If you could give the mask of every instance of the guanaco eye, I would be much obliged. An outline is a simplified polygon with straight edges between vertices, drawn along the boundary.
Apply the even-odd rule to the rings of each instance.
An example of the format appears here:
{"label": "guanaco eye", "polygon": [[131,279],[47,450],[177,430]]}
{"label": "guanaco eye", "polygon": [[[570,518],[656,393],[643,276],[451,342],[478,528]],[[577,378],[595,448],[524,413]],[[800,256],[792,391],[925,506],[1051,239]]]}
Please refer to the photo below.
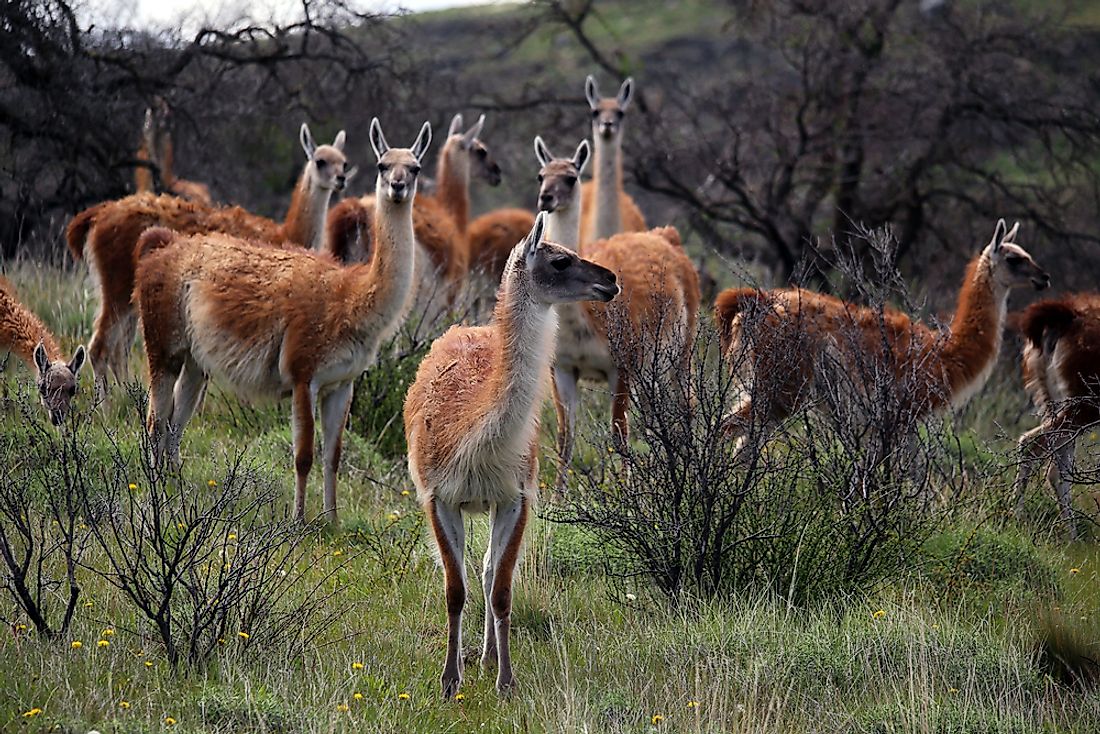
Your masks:
{"label": "guanaco eye", "polygon": [[540,173],[537,177],[538,182],[541,184],[544,180],[544,176]]}
{"label": "guanaco eye", "polygon": [[572,263],[571,259],[567,257],[559,257],[551,260],[551,266],[557,271],[563,271],[569,268]]}
{"label": "guanaco eye", "polygon": [[1021,264],[1024,260],[1021,256],[1015,255],[1010,255],[1006,257],[1006,261],[1013,266],[1017,266]]}
{"label": "guanaco eye", "polygon": [[409,169],[411,175],[416,176],[420,174],[421,168],[418,166],[411,166]]}
{"label": "guanaco eye", "polygon": [[600,114],[600,110],[592,110],[592,115],[593,119],[594,119],[598,118]]}
{"label": "guanaco eye", "polygon": [[483,148],[481,148],[477,150],[477,154],[479,158],[484,159],[487,157],[487,150]]}
{"label": "guanaco eye", "polygon": [[575,176],[565,176],[564,181],[568,186],[572,187],[576,183],[577,179]]}
{"label": "guanaco eye", "polygon": [[318,159],[314,161],[318,169],[322,170],[326,168],[328,164],[327,160],[322,159]]}
{"label": "guanaco eye", "polygon": [[379,162],[378,165],[378,170],[381,174],[387,172],[391,167],[387,164]]}

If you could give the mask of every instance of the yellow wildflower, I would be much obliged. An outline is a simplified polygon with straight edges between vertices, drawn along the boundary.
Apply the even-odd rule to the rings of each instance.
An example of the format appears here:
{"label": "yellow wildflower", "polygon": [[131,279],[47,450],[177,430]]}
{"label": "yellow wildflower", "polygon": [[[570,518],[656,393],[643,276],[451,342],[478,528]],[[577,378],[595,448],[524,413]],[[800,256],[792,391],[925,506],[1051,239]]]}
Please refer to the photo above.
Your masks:
{"label": "yellow wildflower", "polygon": [[409,490],[406,489],[401,492],[402,497],[407,497],[411,494]]}
{"label": "yellow wildflower", "polygon": [[112,636],[115,634],[115,630],[112,628],[105,628],[102,633],[104,637],[107,637]]}
{"label": "yellow wildflower", "polygon": [[186,524],[183,522],[178,522],[177,525],[177,529],[182,530],[186,529]]}
{"label": "yellow wildflower", "polygon": [[129,483],[127,488],[131,491],[134,491],[138,489],[138,485],[135,483]]}
{"label": "yellow wildflower", "polygon": [[1080,568],[1076,567],[1073,567],[1068,571],[1072,574],[1077,574],[1080,572]]}
{"label": "yellow wildflower", "polygon": [[123,700],[119,702],[119,708],[125,710],[131,709],[131,705],[128,701],[124,700]]}
{"label": "yellow wildflower", "polygon": [[105,648],[109,646],[110,642],[105,639],[101,639],[97,641],[97,647],[101,648]]}
{"label": "yellow wildflower", "polygon": [[15,628],[17,632],[22,632],[27,630],[28,626],[27,625],[23,623],[18,623]]}
{"label": "yellow wildflower", "polygon": [[217,642],[219,643],[217,644],[223,645],[226,643],[225,638],[218,638]]}
{"label": "yellow wildflower", "polygon": [[332,555],[335,557],[341,556],[343,553],[343,551],[339,549],[333,551]]}
{"label": "yellow wildflower", "polygon": [[663,722],[664,718],[661,714],[656,714],[652,716],[651,721],[652,725],[657,726]]}
{"label": "yellow wildflower", "polygon": [[353,699],[357,701],[359,701],[363,699],[364,698],[363,694],[359,692],[355,692],[353,695]]}
{"label": "yellow wildflower", "polygon": [[399,693],[397,697],[399,700],[406,701],[410,699],[410,694],[406,692],[401,692],[403,693]]}
{"label": "yellow wildflower", "polygon": [[346,703],[341,703],[336,706],[336,710],[339,712],[345,712],[349,711],[349,707]]}
{"label": "yellow wildflower", "polygon": [[250,638],[250,634],[244,631],[239,631],[238,634],[239,637],[245,640],[247,640]]}
{"label": "yellow wildflower", "polygon": [[153,662],[148,660],[147,659],[144,663],[145,667],[149,668],[153,667]]}
{"label": "yellow wildflower", "polygon": [[694,700],[691,700],[687,702],[687,707],[690,708],[696,708],[700,706],[699,702]]}
{"label": "yellow wildflower", "polygon": [[217,482],[212,479],[207,482],[208,486],[212,488],[217,486]]}
{"label": "yellow wildflower", "polygon": [[392,523],[397,521],[399,518],[398,513],[390,512],[387,517],[388,521]]}
{"label": "yellow wildflower", "polygon": [[886,616],[886,610],[880,609],[873,613],[873,619],[880,619]]}
{"label": "yellow wildflower", "polygon": [[953,687],[948,687],[948,692],[952,694],[958,693],[958,689]]}
{"label": "yellow wildflower", "polygon": [[82,642],[78,640],[73,640],[70,645],[72,649],[78,649],[82,648]]}
{"label": "yellow wildflower", "polygon": [[163,723],[167,726],[173,726],[178,722],[174,718],[170,716],[166,716]]}
{"label": "yellow wildflower", "polygon": [[90,601],[86,601],[83,605],[84,608],[90,608],[94,606],[93,602],[89,600]]}
{"label": "yellow wildflower", "polygon": [[460,702],[464,700],[465,698],[464,694],[460,692],[459,692],[455,694],[454,699],[455,701]]}
{"label": "yellow wildflower", "polygon": [[227,537],[228,540],[231,541],[237,540],[237,536],[238,537],[236,533],[229,533]]}
{"label": "yellow wildflower", "polygon": [[359,662],[353,662],[351,666],[352,670],[362,670],[364,667],[363,663]]}
{"label": "yellow wildflower", "polygon": [[39,715],[43,712],[41,708],[35,707],[27,711],[21,715],[26,718],[31,718],[35,717]]}

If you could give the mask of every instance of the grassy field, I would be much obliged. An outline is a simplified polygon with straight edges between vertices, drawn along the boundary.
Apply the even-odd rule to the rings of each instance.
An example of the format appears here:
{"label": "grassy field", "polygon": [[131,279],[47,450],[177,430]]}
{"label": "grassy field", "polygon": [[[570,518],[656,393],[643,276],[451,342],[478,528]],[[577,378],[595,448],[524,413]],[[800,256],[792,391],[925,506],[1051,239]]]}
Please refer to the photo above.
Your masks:
{"label": "grassy field", "polygon": [[[798,608],[752,590],[717,601],[683,600],[674,607],[642,580],[626,581],[607,574],[601,544],[583,531],[538,518],[530,527],[515,598],[513,657],[520,689],[504,701],[475,663],[484,607],[476,579],[485,535],[484,521],[473,520],[467,555],[472,585],[464,634],[470,656],[461,700],[441,701],[438,680],[446,642],[442,579],[401,458],[385,455],[351,428],[340,479],[341,529],[311,531],[289,571],[302,577],[287,597],[321,592],[326,600],[314,617],[298,620],[295,646],[267,645],[247,630],[232,628],[206,666],[173,670],[155,637],[123,593],[86,569],[77,571],[82,590],[72,629],[61,639],[39,640],[8,596],[1,597],[0,616],[9,627],[0,642],[0,731],[200,732],[476,731],[633,732],[1092,732],[1100,729],[1100,694],[1088,686],[1060,683],[1043,666],[1038,644],[1053,629],[1065,629],[1082,639],[1076,649],[1095,656],[1100,635],[1100,553],[1092,543],[1066,545],[1040,524],[1022,527],[1001,516],[968,516],[929,543],[924,563],[865,592]],[[207,482],[226,482],[226,467],[241,455],[260,483],[274,485],[287,505],[293,495],[287,406],[244,407],[214,390],[184,437],[184,491],[208,492]],[[89,334],[95,294],[84,274],[23,263],[6,274],[69,348]],[[108,404],[85,416],[81,433],[95,456],[126,455],[138,497],[144,491],[140,461],[141,414],[118,389]],[[1018,388],[1006,369],[981,402],[990,409],[968,412],[962,421],[979,422],[978,438],[997,447],[1033,419],[1019,416]],[[29,371],[11,359],[4,374],[0,440],[14,447],[34,432],[18,406],[33,403]],[[320,471],[315,468],[308,501],[311,511],[320,508]],[[102,568],[106,559],[92,547],[83,564]],[[91,375],[84,374],[81,410],[88,411]],[[593,399],[595,419],[603,420],[602,405]],[[249,541],[231,528],[232,544]],[[140,375],[139,349],[134,349],[133,368]],[[552,446],[552,429],[546,428],[543,447]]]}

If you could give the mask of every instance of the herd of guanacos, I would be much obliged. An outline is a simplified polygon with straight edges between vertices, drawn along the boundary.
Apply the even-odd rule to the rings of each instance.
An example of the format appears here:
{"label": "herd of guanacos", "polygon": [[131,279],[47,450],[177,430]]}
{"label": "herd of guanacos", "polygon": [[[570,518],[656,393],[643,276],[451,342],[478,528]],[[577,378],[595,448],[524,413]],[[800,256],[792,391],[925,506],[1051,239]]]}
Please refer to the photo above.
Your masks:
{"label": "herd of guanacos", "polygon": [[[602,97],[591,75],[585,85],[594,145],[583,139],[570,157],[555,157],[540,136],[533,145],[539,167],[537,212],[505,208],[469,221],[468,185],[473,172],[499,184],[500,170],[479,137],[485,116],[467,130],[456,114],[440,155],[433,195],[418,194],[418,181],[432,135],[427,121],[409,148],[390,147],[376,117],[368,131],[378,170],[373,194],[328,205],[357,170],[347,166],[342,130],[330,145],[317,145],[305,124],[300,133],[306,161],[283,222],[212,204],[207,186],[174,178],[164,102],[147,111],[135,180],[139,193],[92,206],[73,217],[66,234],[73,257],[87,261],[101,294],[92,341],[66,361],[49,329],[17,300],[13,286],[0,278],[0,349],[17,354],[35,371],[41,399],[54,425],[64,425],[87,353],[99,393],[105,396],[110,372],[123,381],[134,334],[141,327],[151,390],[148,423],[158,461],[180,462],[180,437],[212,378],[243,399],[292,398],[296,517],[305,518],[306,483],[314,458],[315,420],[321,420],[325,520],[337,521],[336,476],[354,383],[408,316],[431,307],[425,294],[441,294],[446,309],[477,270],[500,283],[491,320],[483,326],[454,325],[434,342],[406,395],[404,414],[409,470],[438,545],[445,575],[449,641],[441,681],[444,697],[458,694],[463,675],[461,617],[467,593],[463,513],[488,512],[491,532],[483,568],[486,614],[482,665],[497,668],[496,688],[504,694],[516,687],[509,654],[512,578],[537,486],[540,406],[551,392],[558,415],[559,489],[564,487],[572,454],[580,379],[608,382],[614,438],[627,440],[633,365],[662,362],[657,379],[673,380],[691,360],[701,298],[698,275],[674,227],[647,228],[643,214],[623,188],[622,135],[635,84],[628,78],[614,97]],[[968,266],[951,326],[939,332],[893,309],[875,310],[802,288],[731,288],[719,294],[713,311],[724,354],[744,390],[722,428],[740,446],[754,419],[776,424],[804,405],[828,353],[834,368],[845,369],[873,354],[913,380],[907,399],[916,415],[957,408],[983,386],[1000,351],[1009,291],[1020,286],[1047,288],[1049,278],[1002,220]],[[1041,415],[1041,425],[1023,435],[1016,489],[1021,495],[1035,461],[1053,456],[1050,472],[1069,531],[1074,529],[1067,472],[1079,432],[1100,418],[1094,401],[1100,369],[1100,295],[1080,294],[1034,303],[1014,320],[1024,336],[1024,383]],[[766,393],[767,406],[753,410],[752,395]],[[583,185],[580,178],[593,157],[594,178]],[[630,334],[612,348],[610,334]]]}

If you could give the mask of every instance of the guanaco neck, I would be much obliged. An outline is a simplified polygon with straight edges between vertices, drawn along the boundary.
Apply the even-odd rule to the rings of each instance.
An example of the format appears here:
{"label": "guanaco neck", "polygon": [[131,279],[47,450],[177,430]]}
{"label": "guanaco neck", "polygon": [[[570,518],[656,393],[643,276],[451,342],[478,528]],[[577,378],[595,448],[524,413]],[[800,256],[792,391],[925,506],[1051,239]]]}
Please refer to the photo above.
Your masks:
{"label": "guanaco neck", "polygon": [[505,280],[494,311],[494,345],[490,379],[484,383],[491,400],[483,435],[487,441],[499,440],[510,441],[524,434],[544,397],[549,366],[555,350],[557,319],[554,307],[533,299],[527,273],[521,266],[522,248],[517,248],[507,265]]}
{"label": "guanaco neck", "polygon": [[988,247],[968,265],[966,274],[948,336],[941,351],[941,360],[949,386],[956,389],[967,387],[980,377],[996,358],[1000,349],[1007,305],[1008,288],[998,284],[992,270],[992,262]]}
{"label": "guanaco neck", "polygon": [[354,290],[356,312],[363,315],[360,320],[369,319],[371,324],[386,328],[400,316],[408,303],[413,281],[416,248],[413,226],[413,195],[401,202],[394,202],[384,195],[380,178],[374,195],[375,213],[373,224],[373,250],[369,265],[357,267],[357,276],[365,278]]}
{"label": "guanaco neck", "polygon": [[453,218],[459,231],[465,233],[467,229],[469,217],[469,182],[470,170],[469,157],[462,147],[462,135],[453,135],[448,138],[441,152],[437,168],[437,199],[442,202]]}
{"label": "guanaco neck", "polygon": [[619,203],[619,198],[622,187],[621,140],[621,129],[609,139],[598,133],[594,135],[594,147],[595,226],[592,239],[601,239],[609,237],[622,231],[621,215]]}
{"label": "guanaco neck", "polygon": [[574,185],[570,202],[548,214],[546,218],[545,239],[568,248],[575,252],[579,250],[581,219],[581,190],[579,185]]}
{"label": "guanaco neck", "polygon": [[162,184],[166,190],[171,188],[177,179],[174,174],[174,151],[170,133],[165,129],[158,135],[159,141],[157,153]]}
{"label": "guanaco neck", "polygon": [[297,183],[283,225],[283,240],[317,252],[324,249],[326,217],[332,190],[315,184],[311,171],[312,162],[307,162]]}

